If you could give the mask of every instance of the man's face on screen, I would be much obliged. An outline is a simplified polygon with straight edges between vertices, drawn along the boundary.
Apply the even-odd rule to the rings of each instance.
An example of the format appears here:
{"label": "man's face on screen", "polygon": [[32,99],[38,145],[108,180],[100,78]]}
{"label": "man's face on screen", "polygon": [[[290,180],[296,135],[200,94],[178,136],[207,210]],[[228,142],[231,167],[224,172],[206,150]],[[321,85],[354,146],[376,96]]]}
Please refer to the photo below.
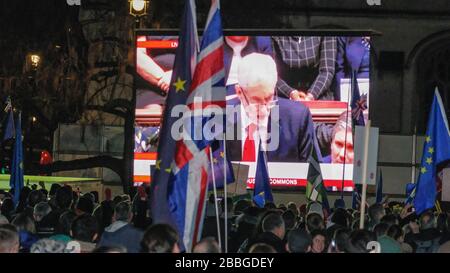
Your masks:
{"label": "man's face on screen", "polygon": [[263,85],[258,86],[245,88],[245,90],[241,89],[241,92],[238,92],[238,95],[243,105],[249,119],[256,123],[256,121],[262,121],[270,115],[270,111],[274,106],[274,93],[273,88],[268,88]]}
{"label": "man's face on screen", "polygon": [[353,149],[353,145],[352,132],[350,131],[347,132],[347,143],[345,142],[346,132],[344,128],[336,133],[331,145],[331,155],[332,163],[344,163],[349,164],[353,163],[354,153]]}

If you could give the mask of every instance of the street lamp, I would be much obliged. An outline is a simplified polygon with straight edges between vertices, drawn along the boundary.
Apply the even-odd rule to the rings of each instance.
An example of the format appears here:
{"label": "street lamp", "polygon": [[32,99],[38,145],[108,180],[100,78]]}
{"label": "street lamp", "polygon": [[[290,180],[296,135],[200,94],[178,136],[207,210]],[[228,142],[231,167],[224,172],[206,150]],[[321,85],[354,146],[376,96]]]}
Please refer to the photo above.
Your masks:
{"label": "street lamp", "polygon": [[26,58],[26,68],[27,72],[36,71],[40,65],[42,61],[41,57],[39,54],[35,53],[29,53]]}
{"label": "street lamp", "polygon": [[146,15],[148,10],[149,2],[148,0],[129,0],[129,14],[135,17],[140,17]]}
{"label": "street lamp", "polygon": [[32,54],[30,57],[32,67],[36,69],[39,65],[41,60],[40,56],[36,54]]}

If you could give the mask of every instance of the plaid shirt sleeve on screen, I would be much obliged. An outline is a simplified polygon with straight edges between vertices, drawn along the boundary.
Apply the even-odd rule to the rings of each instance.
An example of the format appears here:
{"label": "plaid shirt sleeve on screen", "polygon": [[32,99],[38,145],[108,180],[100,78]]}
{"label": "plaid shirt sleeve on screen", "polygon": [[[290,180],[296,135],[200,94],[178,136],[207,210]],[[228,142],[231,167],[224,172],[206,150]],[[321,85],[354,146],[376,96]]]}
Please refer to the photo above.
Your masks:
{"label": "plaid shirt sleeve on screen", "polygon": [[321,39],[320,52],[319,73],[314,82],[308,90],[314,97],[316,99],[322,95],[329,87],[333,79],[335,71],[335,67],[337,47],[337,42],[335,37],[324,37]]}

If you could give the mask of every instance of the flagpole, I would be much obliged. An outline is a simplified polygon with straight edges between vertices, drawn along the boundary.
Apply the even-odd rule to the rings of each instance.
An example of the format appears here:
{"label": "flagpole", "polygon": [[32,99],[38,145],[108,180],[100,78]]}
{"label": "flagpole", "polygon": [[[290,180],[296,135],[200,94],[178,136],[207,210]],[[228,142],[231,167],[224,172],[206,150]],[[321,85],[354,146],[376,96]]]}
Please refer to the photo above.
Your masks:
{"label": "flagpole", "polygon": [[212,149],[211,146],[209,150],[210,152],[210,160],[212,176],[213,184],[213,188],[215,205],[216,217],[217,227],[218,241],[219,247],[221,250],[221,243],[220,224],[218,208],[217,197],[217,193],[215,177],[214,166],[213,167],[214,162],[213,161]]}
{"label": "flagpole", "polygon": [[224,217],[224,235],[225,243],[224,241],[225,247],[225,253],[228,253],[228,225],[227,227],[228,220],[227,222],[228,217],[228,213],[227,208],[228,210],[227,203],[227,167],[228,169],[227,163],[228,165],[226,154],[227,154],[226,149],[226,135],[224,132],[223,136],[224,142],[224,208],[225,212]]}
{"label": "flagpole", "polygon": [[415,124],[414,131],[412,142],[412,156],[411,161],[412,165],[411,170],[411,183],[415,183],[415,175],[416,175],[415,171],[416,153],[416,138],[417,140],[416,131],[416,126]]}
{"label": "flagpole", "polygon": [[[350,88],[348,89],[347,106],[346,113],[345,132],[344,153],[343,172],[342,176],[341,187],[341,198],[343,201],[344,197],[344,190],[345,170],[346,160],[347,144],[347,137],[348,129],[347,131],[348,123],[348,117],[349,113],[348,109],[348,105],[350,101],[350,97],[354,96],[353,95],[353,89],[352,91],[353,86],[354,85],[350,84]],[[350,79],[353,80],[353,77]]]}
{"label": "flagpole", "polygon": [[371,122],[369,119],[368,122],[365,127],[365,134],[363,155],[364,155],[363,159],[362,174],[362,193],[360,209],[361,209],[360,218],[360,226],[359,224],[360,230],[364,228],[365,211],[366,197],[366,190],[367,182],[366,184],[367,174],[367,166],[368,154],[369,138]]}

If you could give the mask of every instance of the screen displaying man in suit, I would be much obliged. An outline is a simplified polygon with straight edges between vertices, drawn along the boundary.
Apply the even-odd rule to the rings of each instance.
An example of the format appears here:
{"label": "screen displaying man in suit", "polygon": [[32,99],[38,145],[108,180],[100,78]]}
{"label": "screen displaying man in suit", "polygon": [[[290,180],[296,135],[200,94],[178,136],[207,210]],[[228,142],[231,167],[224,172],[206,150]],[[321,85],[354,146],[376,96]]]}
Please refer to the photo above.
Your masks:
{"label": "screen displaying man in suit", "polygon": [[255,162],[260,140],[263,148],[267,150],[268,160],[274,162],[306,162],[311,151],[314,140],[313,122],[309,109],[301,103],[282,98],[276,98],[275,93],[275,87],[278,79],[277,68],[274,59],[266,54],[252,53],[242,58],[238,68],[238,83],[236,87],[237,98],[227,101],[227,106],[235,106],[236,111],[231,115],[227,114],[227,127],[237,131],[237,139],[229,140],[227,144],[230,160]]}

